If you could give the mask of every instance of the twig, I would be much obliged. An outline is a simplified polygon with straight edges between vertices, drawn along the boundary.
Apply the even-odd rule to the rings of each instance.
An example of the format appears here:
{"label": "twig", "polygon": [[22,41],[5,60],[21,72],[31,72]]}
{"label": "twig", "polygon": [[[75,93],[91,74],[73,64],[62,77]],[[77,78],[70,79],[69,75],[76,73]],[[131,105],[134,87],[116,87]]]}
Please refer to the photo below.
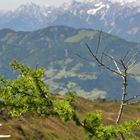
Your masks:
{"label": "twig", "polygon": [[99,36],[99,38],[96,50],[95,52],[97,56],[97,54],[100,46],[101,39],[102,31],[100,31]]}
{"label": "twig", "polygon": [[110,71],[119,75],[121,74],[117,71],[113,69],[112,69],[108,66],[101,62],[96,56],[95,54],[94,56],[94,54],[88,45],[87,43],[86,46],[90,53],[93,57],[97,63],[104,67]]}
{"label": "twig", "polygon": [[122,61],[126,61],[125,60],[130,52],[131,50],[130,48],[126,53],[122,60]]}
{"label": "twig", "polygon": [[74,54],[80,58],[89,62],[89,61],[93,61],[92,60],[85,58],[78,54]]}
{"label": "twig", "polygon": [[140,95],[136,95],[132,97],[126,100],[125,99],[125,103],[126,103],[137,98],[138,97],[140,97]]}

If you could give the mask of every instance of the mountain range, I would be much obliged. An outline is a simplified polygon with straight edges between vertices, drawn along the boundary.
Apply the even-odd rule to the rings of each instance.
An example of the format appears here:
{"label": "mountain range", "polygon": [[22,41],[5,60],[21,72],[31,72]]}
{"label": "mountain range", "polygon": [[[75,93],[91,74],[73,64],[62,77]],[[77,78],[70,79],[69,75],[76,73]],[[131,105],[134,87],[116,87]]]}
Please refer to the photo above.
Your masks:
{"label": "mountain range", "polygon": [[[94,52],[99,38],[100,31],[91,29],[83,29],[85,28],[78,29],[70,27],[64,26],[52,26],[46,28],[28,32],[19,31],[15,31],[7,29],[0,30],[0,61],[1,59],[0,68],[0,75],[4,74],[6,78],[14,78],[16,74],[12,72],[12,70],[9,65],[9,64],[13,59],[17,59],[23,63],[27,65],[31,66],[35,68],[38,63],[38,67],[43,67],[46,69],[45,78],[45,82],[50,88],[53,93],[67,94],[68,91],[71,90],[75,91],[78,96],[82,96],[91,99],[99,98],[116,99],[120,99],[121,93],[121,79],[98,66],[91,57],[89,52],[85,46],[87,42]],[[140,44],[127,41],[112,35],[102,32],[101,38],[100,51],[105,50],[110,54],[119,58],[124,57],[124,55],[128,49],[132,49],[134,51],[140,48]],[[130,97],[139,92],[140,88],[139,84],[140,80],[140,59],[138,55],[138,62],[135,68],[131,72],[129,76],[128,83],[128,92]],[[87,59],[87,60],[81,59],[78,55]]]}
{"label": "mountain range", "polygon": [[76,28],[88,28],[102,30],[108,33],[110,33],[121,37],[127,40],[132,41],[140,42],[140,4],[139,4],[134,0],[127,1],[127,2],[123,0],[120,2],[114,2],[107,0],[87,0],[82,2],[76,1],[73,0],[72,2],[63,4],[58,7],[51,6],[47,7],[42,7],[33,3],[32,3],[28,5],[22,5],[18,8],[14,10],[10,11],[0,11],[0,29],[7,28],[9,28],[18,31],[31,31],[50,26],[57,25],[63,25],[70,26]]}

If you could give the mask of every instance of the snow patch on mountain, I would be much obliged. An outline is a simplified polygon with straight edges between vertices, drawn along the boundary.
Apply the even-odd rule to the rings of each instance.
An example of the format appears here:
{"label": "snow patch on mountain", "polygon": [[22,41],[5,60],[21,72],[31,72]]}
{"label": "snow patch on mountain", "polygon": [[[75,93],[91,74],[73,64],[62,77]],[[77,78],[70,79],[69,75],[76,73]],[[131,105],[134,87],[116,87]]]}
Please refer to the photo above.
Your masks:
{"label": "snow patch on mountain", "polygon": [[118,2],[111,0],[89,0],[81,1],[83,2],[73,0],[72,2],[62,4],[61,6],[57,7],[42,7],[33,3],[31,3],[28,5],[22,5],[18,8],[12,11],[4,12],[0,12],[0,29],[5,28],[10,28],[16,30],[29,31],[54,25],[63,25],[81,28],[88,28],[101,29],[105,31],[106,32],[117,35],[126,39],[139,42],[140,38],[140,5],[137,4],[139,0],[122,0]]}
{"label": "snow patch on mountain", "polygon": [[87,13],[93,15],[94,15],[100,10],[104,7],[105,7],[105,5],[101,5],[97,8],[88,10]]}
{"label": "snow patch on mountain", "polygon": [[122,6],[131,5],[140,6],[140,0],[115,0],[112,2],[118,3]]}

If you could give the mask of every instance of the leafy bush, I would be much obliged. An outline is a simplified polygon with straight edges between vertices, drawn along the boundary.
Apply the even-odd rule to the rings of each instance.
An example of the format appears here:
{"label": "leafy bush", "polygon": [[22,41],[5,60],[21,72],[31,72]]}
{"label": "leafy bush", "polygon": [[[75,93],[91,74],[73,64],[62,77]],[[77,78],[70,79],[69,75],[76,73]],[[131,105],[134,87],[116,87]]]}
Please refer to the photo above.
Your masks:
{"label": "leafy bush", "polygon": [[65,121],[67,121],[72,120],[73,110],[69,102],[65,100],[55,100],[54,103],[54,111]]}
{"label": "leafy bush", "polygon": [[45,70],[43,68],[39,68],[37,67],[34,69],[30,67],[27,67],[20,63],[16,60],[14,60],[11,64],[14,70],[18,70],[19,74],[16,79],[12,80],[6,80],[2,75],[0,78],[0,109],[4,108],[7,113],[13,117],[18,117],[22,115],[27,112],[38,113],[36,114],[48,116],[51,115],[59,116],[63,121],[67,121],[72,120],[79,126],[83,127],[88,133],[90,137],[95,137],[101,140],[111,140],[115,139],[118,135],[119,134],[128,134],[132,128],[132,127],[140,124],[140,120],[130,122],[126,122],[119,125],[109,125],[105,126],[102,122],[102,117],[101,112],[92,113],[88,113],[83,121],[81,121],[76,112],[73,108],[72,106],[72,102],[74,102],[75,96],[74,92],[70,92],[68,96],[63,99],[60,99],[56,97],[52,94],[50,93],[49,88],[46,87],[44,83],[43,78]]}

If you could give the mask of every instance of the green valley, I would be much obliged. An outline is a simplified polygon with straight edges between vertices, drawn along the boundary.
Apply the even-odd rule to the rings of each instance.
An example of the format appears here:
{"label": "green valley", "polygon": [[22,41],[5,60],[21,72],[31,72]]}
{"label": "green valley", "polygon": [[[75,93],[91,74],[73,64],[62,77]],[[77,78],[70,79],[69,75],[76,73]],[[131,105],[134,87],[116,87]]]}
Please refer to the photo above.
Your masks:
{"label": "green valley", "polygon": [[[17,32],[7,29],[0,30],[0,75],[4,74],[8,78],[13,78],[15,74],[11,75],[12,70],[9,65],[13,59],[17,59],[23,63],[30,66],[34,67],[38,64],[40,67],[44,67],[46,70],[46,74],[45,81],[47,86],[49,86],[53,93],[59,93],[64,96],[70,90],[75,91],[78,96],[80,96],[91,99],[99,98],[116,99],[120,99],[121,92],[120,83],[121,85],[120,79],[113,75],[107,71],[105,71],[96,65],[85,46],[87,42],[94,52],[95,51],[99,37],[99,31],[90,29],[77,29],[69,27],[63,26],[53,26],[50,27],[30,32]],[[100,51],[105,49],[108,52],[118,57],[122,58],[128,49],[132,49],[132,51],[136,51],[140,48],[140,44],[127,41],[112,35],[102,32]],[[140,89],[139,82],[140,72],[138,71],[140,62],[130,73],[129,80],[128,85],[129,83],[128,89],[130,98],[134,93],[138,93]],[[79,55],[87,59],[87,61],[77,56]],[[138,63],[140,59],[138,56]]]}

